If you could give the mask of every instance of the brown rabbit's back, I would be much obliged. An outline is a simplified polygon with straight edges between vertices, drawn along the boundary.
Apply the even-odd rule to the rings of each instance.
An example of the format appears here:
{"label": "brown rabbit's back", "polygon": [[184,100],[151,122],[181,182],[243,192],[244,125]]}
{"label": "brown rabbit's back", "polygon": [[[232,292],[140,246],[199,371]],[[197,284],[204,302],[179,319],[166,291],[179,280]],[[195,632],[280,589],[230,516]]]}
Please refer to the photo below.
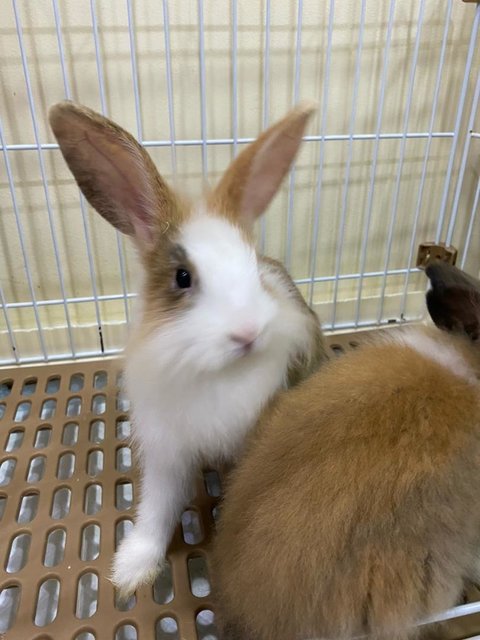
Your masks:
{"label": "brown rabbit's back", "polygon": [[480,520],[472,506],[479,498],[480,476],[476,468],[480,457],[477,386],[448,372],[444,367],[404,346],[387,344],[363,348],[329,365],[297,389],[283,396],[265,418],[250,452],[230,479],[213,560],[214,581],[225,622],[260,640],[324,637],[338,638],[373,632],[376,637],[403,638],[403,627],[454,603],[462,589],[462,579],[472,571]]}

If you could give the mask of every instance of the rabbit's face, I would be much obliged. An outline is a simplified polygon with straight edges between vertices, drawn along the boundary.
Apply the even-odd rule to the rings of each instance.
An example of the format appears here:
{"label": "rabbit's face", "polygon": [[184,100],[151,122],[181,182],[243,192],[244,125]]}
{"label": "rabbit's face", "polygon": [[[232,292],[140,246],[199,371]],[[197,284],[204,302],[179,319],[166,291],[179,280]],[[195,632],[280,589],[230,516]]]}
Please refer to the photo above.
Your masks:
{"label": "rabbit's face", "polygon": [[223,369],[230,364],[251,361],[269,347],[277,356],[285,350],[285,338],[292,335],[292,326],[284,309],[280,320],[277,310],[278,303],[272,294],[272,282],[262,283],[251,238],[254,222],[266,209],[279,187],[298,151],[307,122],[314,110],[311,104],[300,105],[263,133],[234,159],[214,189],[206,193],[198,207],[191,207],[169,186],[158,172],[146,150],[127,132],[113,122],[85,107],[65,101],[50,109],[50,123],[66,161],[88,202],[116,228],[134,239],[144,267],[143,304],[140,332],[153,337],[153,357],[171,368],[185,363],[193,372]]}
{"label": "rabbit's face", "polygon": [[196,370],[218,370],[238,360],[254,357],[268,347],[273,339],[272,325],[276,319],[278,306],[277,301],[265,288],[260,279],[256,253],[242,229],[225,218],[202,212],[195,212],[177,229],[160,238],[156,248],[149,254],[144,290],[143,315],[150,334],[155,336],[154,342],[158,357],[172,366],[187,365]]}

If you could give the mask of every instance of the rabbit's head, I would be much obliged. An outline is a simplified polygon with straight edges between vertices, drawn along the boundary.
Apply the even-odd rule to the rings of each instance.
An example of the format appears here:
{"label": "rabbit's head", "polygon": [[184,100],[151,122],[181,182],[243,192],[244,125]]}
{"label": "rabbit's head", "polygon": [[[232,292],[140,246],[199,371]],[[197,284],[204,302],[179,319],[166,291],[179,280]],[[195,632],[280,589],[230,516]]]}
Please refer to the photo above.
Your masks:
{"label": "rabbit's head", "polygon": [[273,347],[281,335],[291,335],[295,329],[287,314],[279,315],[281,303],[275,294],[277,274],[262,274],[253,242],[253,223],[266,209],[287,172],[298,150],[307,121],[313,110],[311,105],[299,106],[262,134],[238,155],[215,188],[205,193],[197,203],[188,202],[170,188],[159,174],[146,150],[127,132],[111,121],[87,108],[63,101],[50,109],[50,122],[62,153],[80,188],[91,205],[118,230],[133,237],[144,268],[141,304],[141,325],[145,335],[155,334],[158,350],[165,362],[173,366],[183,362],[199,370],[217,370]]}
{"label": "rabbit's head", "polygon": [[427,267],[426,274],[430,281],[430,287],[426,296],[428,311],[434,323],[440,328],[456,334],[464,334],[474,341],[478,339],[480,332],[480,281],[462,271],[456,267],[440,261],[434,261]]}

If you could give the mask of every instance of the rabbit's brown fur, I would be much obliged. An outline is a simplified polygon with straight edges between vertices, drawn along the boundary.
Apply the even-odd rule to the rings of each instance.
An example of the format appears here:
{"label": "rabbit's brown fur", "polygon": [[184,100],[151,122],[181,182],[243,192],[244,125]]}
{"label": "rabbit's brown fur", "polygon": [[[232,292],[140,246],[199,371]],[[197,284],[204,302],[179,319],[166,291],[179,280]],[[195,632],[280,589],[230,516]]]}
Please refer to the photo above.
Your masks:
{"label": "rabbit's brown fur", "polygon": [[[448,371],[445,366],[395,342],[366,346],[335,360],[294,390],[284,393],[264,416],[246,458],[233,473],[226,493],[212,564],[214,583],[219,602],[219,615],[227,637],[257,640],[288,640],[314,638],[349,638],[364,634],[387,640],[412,638],[422,631],[411,628],[419,620],[454,604],[462,592],[463,580],[474,572],[480,534],[480,509],[472,508],[480,496],[480,398],[478,385]],[[476,361],[475,347],[462,337],[451,338],[472,364]],[[434,328],[440,342],[450,338]]]}

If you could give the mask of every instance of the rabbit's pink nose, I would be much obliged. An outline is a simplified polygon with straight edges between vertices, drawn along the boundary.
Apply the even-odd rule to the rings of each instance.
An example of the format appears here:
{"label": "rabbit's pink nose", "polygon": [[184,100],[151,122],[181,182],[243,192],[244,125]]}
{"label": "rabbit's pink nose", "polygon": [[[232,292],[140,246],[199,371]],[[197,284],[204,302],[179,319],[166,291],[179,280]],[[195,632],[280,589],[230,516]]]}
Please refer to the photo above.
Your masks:
{"label": "rabbit's pink nose", "polygon": [[247,328],[240,329],[230,334],[230,339],[234,342],[248,350],[253,346],[253,344],[258,336],[258,329],[251,327],[245,327]]}

